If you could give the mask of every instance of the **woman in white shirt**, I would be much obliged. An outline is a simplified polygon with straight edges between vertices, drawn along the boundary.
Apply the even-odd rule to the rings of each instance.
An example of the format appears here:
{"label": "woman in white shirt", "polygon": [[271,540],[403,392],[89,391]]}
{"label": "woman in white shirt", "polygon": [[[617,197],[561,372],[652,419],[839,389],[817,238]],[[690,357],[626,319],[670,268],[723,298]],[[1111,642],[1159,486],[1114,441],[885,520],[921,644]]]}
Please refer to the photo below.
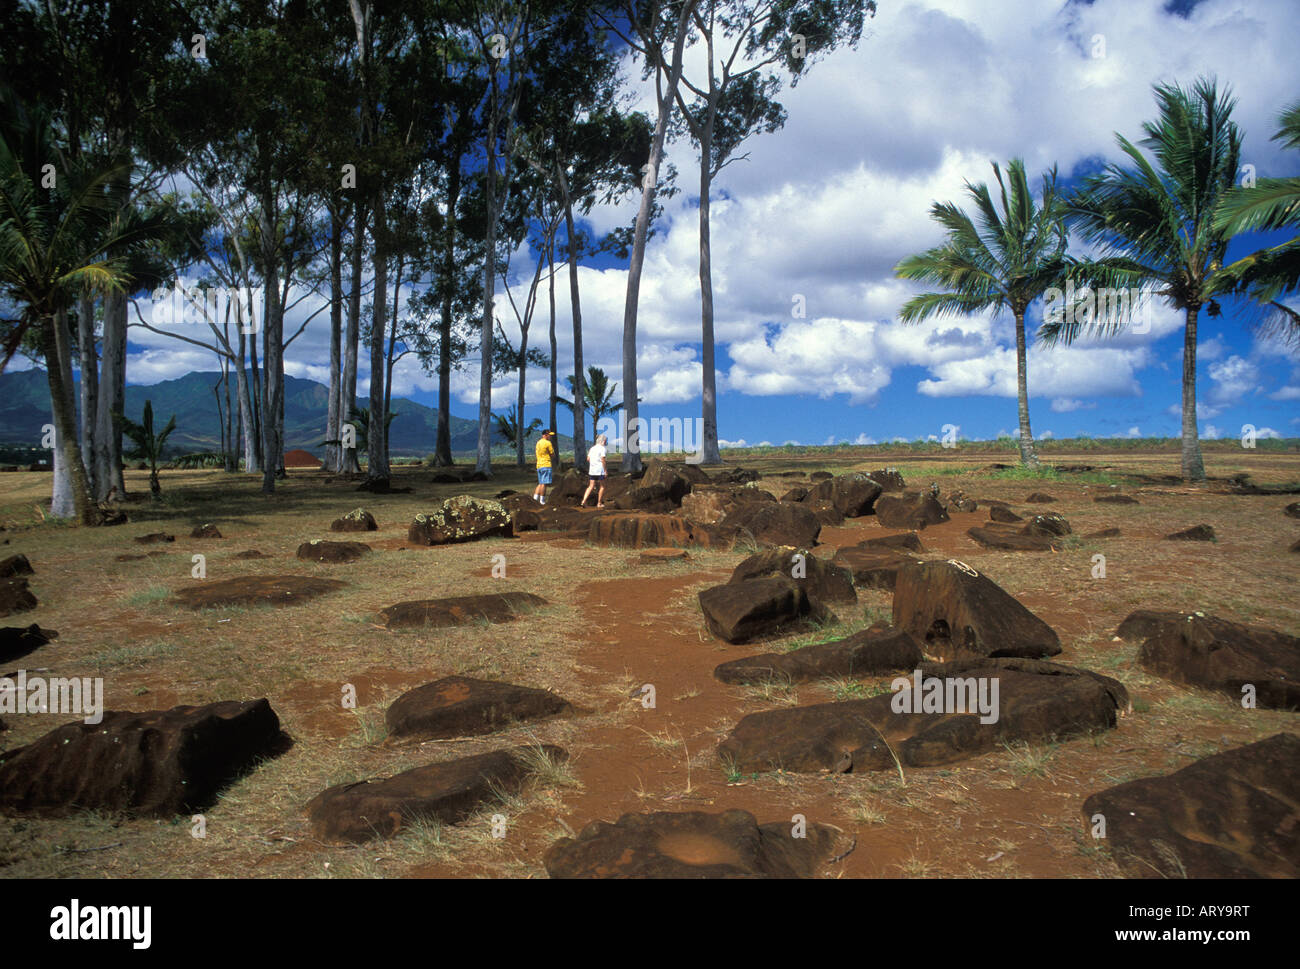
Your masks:
{"label": "woman in white shirt", "polygon": [[598,484],[597,508],[604,508],[603,500],[607,475],[606,458],[606,449],[607,437],[603,433],[597,436],[595,444],[590,448],[587,455],[589,483],[580,503],[580,507],[585,506],[586,501]]}

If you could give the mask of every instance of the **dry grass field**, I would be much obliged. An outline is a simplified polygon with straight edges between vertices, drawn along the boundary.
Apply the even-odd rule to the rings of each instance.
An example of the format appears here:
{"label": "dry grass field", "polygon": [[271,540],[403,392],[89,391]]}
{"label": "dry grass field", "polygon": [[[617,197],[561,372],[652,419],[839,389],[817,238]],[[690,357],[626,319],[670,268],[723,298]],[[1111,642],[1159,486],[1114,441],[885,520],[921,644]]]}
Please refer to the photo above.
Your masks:
{"label": "dry grass field", "polygon": [[[1287,551],[1300,535],[1300,522],[1282,513],[1295,494],[1241,494],[1229,480],[1246,473],[1260,489],[1300,489],[1300,453],[1206,450],[1209,485],[1191,488],[1171,479],[1177,455],[1136,451],[1053,455],[1042,476],[988,466],[1013,460],[1004,451],[884,454],[841,449],[831,454],[733,457],[764,475],[757,484],[779,494],[803,478],[776,475],[898,466],[911,486],[1021,503],[1030,491],[1049,491],[1076,536],[1117,525],[1122,537],[1071,544],[1059,553],[1012,553],[981,548],[965,532],[988,517],[985,508],[924,530],[925,558],[960,559],[989,575],[1058,631],[1065,651],[1055,659],[1118,677],[1133,695],[1133,713],[1104,735],[1004,749],[947,768],[859,775],[737,774],[717,758],[716,746],[742,715],[775,706],[868,696],[888,689],[889,678],[735,688],[712,679],[716,664],[759,651],[830,640],[890,615],[890,594],[869,590],[825,627],[761,647],[728,645],[706,632],[695,595],[724,578],[748,552],[690,549],[688,561],[643,565],[635,549],[597,547],[548,533],[430,548],[411,546],[405,536],[412,517],[453,495],[532,490],[533,473],[502,466],[490,483],[435,486],[430,469],[399,469],[393,483],[411,493],[373,496],[321,472],[293,472],[272,497],[260,495],[260,479],[215,471],[165,472],[163,501],[132,500],[125,526],[89,530],[41,521],[35,506],[48,498],[49,476],[26,472],[0,475],[3,553],[28,556],[39,607],[5,622],[56,629],[60,638],[16,664],[51,675],[104,677],[106,708],[136,710],[267,697],[294,743],[231,785],[205,814],[206,838],[192,837],[192,819],[134,820],[92,812],[56,820],[0,817],[0,877],[545,877],[541,856],[554,839],[630,811],[744,808],[766,823],[798,814],[842,828],[856,839],[856,851],[825,870],[829,877],[1118,877],[1119,869],[1085,829],[1080,807],[1087,795],[1121,781],[1171,772],[1200,757],[1300,727],[1298,713],[1242,709],[1229,698],[1159,680],[1136,665],[1136,645],[1112,639],[1115,626],[1136,607],[1196,611],[1300,634],[1300,555]],[[527,789],[458,825],[419,824],[390,840],[343,848],[312,840],[302,806],[326,787],[512,744],[557,743],[571,753],[568,764],[545,763]],[[397,743],[385,736],[384,708],[404,691],[453,673],[553,689],[579,708],[575,714],[465,740]],[[255,574],[307,574],[342,579],[347,587],[304,605],[191,611],[171,598],[191,584],[195,554],[204,555],[208,580]],[[375,619],[380,609],[399,601],[506,589],[536,593],[550,604],[507,623],[390,632]],[[329,537],[366,541],[374,553],[353,564],[316,566],[293,557],[300,542]],[[8,717],[0,749],[29,743],[67,718],[34,714]],[[822,530],[826,553],[885,531],[869,516]],[[379,532],[331,537],[329,521],[361,505],[376,516]],[[1215,543],[1164,541],[1165,534],[1203,522],[1215,527]],[[144,548],[131,538],[154,531],[173,533],[175,543]],[[1137,505],[1096,504],[1094,496],[1116,490],[1138,497]],[[646,710],[634,693],[646,682],[655,686],[657,706]],[[190,539],[191,527],[211,522],[222,539]],[[129,490],[147,497],[147,474],[129,472]],[[492,814],[508,818],[505,838],[491,836]],[[355,710],[340,702],[346,683],[358,692]],[[1106,555],[1106,578],[1091,577],[1097,553]],[[496,555],[505,556],[505,578],[491,575]],[[271,558],[236,560],[248,548]]]}

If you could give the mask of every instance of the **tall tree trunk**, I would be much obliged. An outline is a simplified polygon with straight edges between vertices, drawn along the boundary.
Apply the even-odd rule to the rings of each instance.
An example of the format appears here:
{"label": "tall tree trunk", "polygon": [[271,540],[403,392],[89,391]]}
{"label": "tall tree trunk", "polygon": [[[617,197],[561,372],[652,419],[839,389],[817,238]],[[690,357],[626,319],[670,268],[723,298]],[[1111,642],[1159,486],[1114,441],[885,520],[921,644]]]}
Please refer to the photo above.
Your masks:
{"label": "tall tree trunk", "polygon": [[387,319],[387,300],[388,256],[386,215],[383,196],[381,192],[376,194],[373,204],[374,274],[373,309],[369,349],[370,373],[367,482],[387,482],[390,478],[386,434],[384,348]]}
{"label": "tall tree trunk", "polygon": [[460,192],[460,157],[455,157],[449,171],[446,224],[445,229],[446,236],[443,255],[444,288],[439,328],[438,387],[438,406],[435,451],[435,466],[450,467],[453,463],[450,440],[450,381],[452,358],[451,338],[456,272],[455,265],[456,209]]}
{"label": "tall tree trunk", "polygon": [[[393,375],[396,360],[395,353],[398,331],[398,322],[400,303],[400,288],[403,276],[405,258],[398,255],[392,295],[392,309],[389,315],[388,337],[385,358],[385,391],[384,395],[385,437],[386,442],[388,429],[387,415],[391,412],[391,406]],[[386,443],[386,455],[389,448]]]}
{"label": "tall tree trunk", "polygon": [[717,93],[711,86],[709,103],[700,141],[699,264],[702,324],[702,414],[703,430],[700,442],[701,449],[700,464],[715,465],[722,463],[718,444],[714,324],[714,309],[711,273],[710,200],[712,171],[712,145]]}
{"label": "tall tree trunk", "polygon": [[[556,170],[563,197],[568,253],[568,263],[573,331],[574,376],[573,401],[573,434],[575,465],[579,467],[587,452],[585,433],[585,373],[583,359],[582,320],[577,263],[578,253],[571,195],[565,171],[557,159]],[[553,401],[557,391],[553,385],[552,392]],[[593,425],[593,439],[597,433]]]}
{"label": "tall tree trunk", "polygon": [[223,457],[223,469],[227,472],[233,472],[237,470],[237,443],[230,385],[230,360],[226,356],[222,361],[223,373],[223,387],[225,399],[227,449]]}
{"label": "tall tree trunk", "polygon": [[1182,378],[1182,447],[1181,462],[1183,479],[1188,482],[1204,482],[1206,478],[1198,433],[1196,395],[1196,374],[1197,330],[1199,306],[1189,306],[1186,311],[1186,318]]}
{"label": "tall tree trunk", "polygon": [[260,443],[255,427],[255,415],[251,385],[246,366],[247,346],[245,328],[248,321],[244,320],[242,307],[238,314],[238,335],[236,366],[236,379],[240,416],[240,425],[244,451],[243,458],[245,472],[254,473],[260,470]]}
{"label": "tall tree trunk", "polygon": [[[351,275],[346,334],[344,345],[343,379],[339,404],[339,425],[341,434],[345,424],[353,419],[356,409],[356,394],[360,331],[360,317],[363,280],[362,271],[365,242],[365,208],[358,200],[354,205],[352,249],[350,255],[350,269]],[[340,472],[354,474],[360,471],[356,447],[342,448]]]}
{"label": "tall tree trunk", "polygon": [[96,483],[96,499],[103,501],[115,487],[119,496],[126,494],[122,466],[121,434],[113,414],[124,412],[125,368],[127,347],[126,332],[126,300],[124,294],[107,295],[104,300],[104,316],[101,365],[96,413],[94,479]]}
{"label": "tall tree trunk", "polygon": [[[554,272],[554,235],[552,234],[547,251],[549,303],[549,346],[550,350],[548,429],[558,431],[556,415],[557,401],[557,359],[556,306]],[[575,465],[579,458],[578,452],[575,451]]]}
{"label": "tall tree trunk", "polygon": [[71,361],[70,339],[65,313],[59,312],[41,321],[42,349],[46,364],[55,433],[55,448],[58,452],[58,475],[64,475],[70,492],[71,505],[58,494],[52,495],[51,514],[57,517],[75,517],[84,525],[95,525],[95,508],[90,495],[78,439]]}
{"label": "tall tree trunk", "polygon": [[83,294],[78,301],[78,344],[80,379],[80,402],[81,410],[80,431],[81,435],[80,444],[84,469],[87,475],[89,489],[92,496],[96,493],[93,476],[97,422],[98,382],[98,355],[95,348],[95,326],[94,316],[95,300],[93,295]]}
{"label": "tall tree trunk", "polygon": [[1019,444],[1021,463],[1024,467],[1036,467],[1040,464],[1036,453],[1030,424],[1027,385],[1027,354],[1024,321],[1025,309],[1016,307],[1015,312],[1017,364],[1017,390],[1019,429],[1020,433]]}
{"label": "tall tree trunk", "polygon": [[527,330],[523,329],[521,333],[520,355],[518,370],[518,387],[516,411],[516,467],[525,468],[525,450],[526,424],[524,419],[525,397]]}
{"label": "tall tree trunk", "polygon": [[485,196],[486,224],[483,307],[480,329],[480,390],[477,439],[476,470],[491,477],[491,401],[493,310],[495,296],[497,219],[496,198],[496,144],[498,123],[494,104],[485,143],[487,150],[486,192]]}
{"label": "tall tree trunk", "polygon": [[263,338],[263,400],[262,413],[263,435],[263,477],[262,490],[264,494],[274,494],[275,483],[283,458],[283,427],[281,417],[284,392],[283,377],[283,317],[279,302],[279,267],[276,263],[272,233],[276,231],[272,220],[277,216],[272,199],[263,199],[260,227],[263,241],[263,256],[265,264]]}
{"label": "tall tree trunk", "polygon": [[[330,206],[330,377],[327,408],[326,440],[334,441],[339,440],[340,426],[341,373],[343,292],[342,287],[342,234],[344,226],[344,219],[340,204]],[[341,453],[339,444],[331,444],[326,446],[325,467],[332,472],[339,472],[341,465]]]}
{"label": "tall tree trunk", "polygon": [[636,334],[639,292],[649,225],[657,189],[657,182],[664,151],[664,143],[682,68],[683,50],[691,16],[696,6],[696,0],[687,0],[682,6],[674,42],[673,57],[663,91],[659,93],[658,114],[654,135],[642,185],[642,195],[635,225],[626,292],[622,352],[624,394],[623,411],[625,422],[622,464],[622,471],[639,471],[644,466],[640,455],[636,345]]}

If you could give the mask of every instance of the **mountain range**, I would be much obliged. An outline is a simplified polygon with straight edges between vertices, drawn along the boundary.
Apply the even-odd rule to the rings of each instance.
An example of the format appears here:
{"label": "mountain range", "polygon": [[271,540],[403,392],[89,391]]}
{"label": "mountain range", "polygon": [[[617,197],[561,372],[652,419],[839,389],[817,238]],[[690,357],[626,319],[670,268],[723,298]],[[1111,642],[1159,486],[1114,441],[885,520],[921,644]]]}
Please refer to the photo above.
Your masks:
{"label": "mountain range", "polygon": [[[168,440],[168,455],[220,450],[221,432],[214,389],[220,378],[220,372],[190,372],[182,377],[152,385],[127,385],[125,414],[138,422],[146,399],[152,402],[156,426],[161,427],[174,413],[177,425]],[[0,445],[38,446],[44,425],[52,421],[47,376],[42,369],[0,373]],[[285,375],[285,450],[303,449],[319,457],[324,453],[328,387],[320,382]],[[437,410],[411,400],[397,397],[390,404],[396,415],[390,426],[390,452],[393,456],[420,457],[433,453],[436,439]],[[452,415],[450,425],[453,454],[473,454],[477,447],[477,421]],[[494,443],[493,453],[503,456],[514,451],[509,445]],[[558,448],[572,450],[572,438],[559,434]],[[530,436],[526,445],[529,460],[539,432]],[[358,398],[357,407],[368,407],[368,398]]]}

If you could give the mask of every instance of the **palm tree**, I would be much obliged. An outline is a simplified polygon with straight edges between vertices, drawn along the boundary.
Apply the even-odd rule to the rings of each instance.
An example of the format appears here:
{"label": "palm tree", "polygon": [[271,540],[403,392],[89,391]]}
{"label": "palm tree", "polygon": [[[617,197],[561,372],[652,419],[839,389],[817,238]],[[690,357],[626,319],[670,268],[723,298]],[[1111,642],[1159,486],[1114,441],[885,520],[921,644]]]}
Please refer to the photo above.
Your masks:
{"label": "palm tree", "polygon": [[146,400],[143,411],[142,422],[137,424],[120,413],[114,415],[118,426],[134,444],[135,448],[124,456],[137,460],[143,460],[148,464],[150,472],[150,489],[152,497],[156,500],[162,495],[158,474],[158,466],[162,458],[167,438],[176,426],[175,414],[161,431],[155,434],[151,400]]}
{"label": "palm tree", "polygon": [[[1241,133],[1230,117],[1236,101],[1218,90],[1215,80],[1202,78],[1188,91],[1172,83],[1154,86],[1158,118],[1142,125],[1146,136],[1140,144],[1151,152],[1152,159],[1118,133],[1116,141],[1135,167],[1109,166],[1086,180],[1068,203],[1067,221],[1090,243],[1101,247],[1102,257],[1079,262],[1070,274],[1093,290],[1151,290],[1185,314],[1182,380],[1182,476],[1186,481],[1204,481],[1205,473],[1198,436],[1195,393],[1198,316],[1203,306],[1212,318],[1221,312],[1217,299],[1231,292],[1237,281],[1222,265],[1231,234],[1215,223],[1216,212],[1233,187],[1240,163]],[[1111,335],[1126,326],[1129,314],[1089,314],[1085,317],[1068,313],[1045,322],[1039,333],[1047,343],[1070,343],[1083,332]]]}
{"label": "palm tree", "polygon": [[76,164],[57,150],[51,118],[43,108],[22,105],[9,90],[0,90],[0,286],[21,311],[5,333],[0,373],[27,338],[34,336],[45,359],[60,463],[68,470],[72,508],[52,508],[53,515],[66,516],[69,511],[85,525],[99,522],[99,510],[92,501],[78,440],[71,362],[71,334],[67,322],[67,307],[85,292],[122,292],[132,279],[128,268],[133,252],[162,233],[167,222],[159,212],[144,217],[134,209],[118,210],[109,188],[127,170],[122,164],[94,170]]}
{"label": "palm tree", "polygon": [[[1237,290],[1248,294],[1268,311],[1265,320],[1266,329],[1290,342],[1300,341],[1300,314],[1281,303],[1283,297],[1300,289],[1300,177],[1261,179],[1256,185],[1235,189],[1224,197],[1215,218],[1215,228],[1230,234],[1262,230],[1290,229],[1298,234],[1279,245],[1258,251],[1231,264],[1225,271],[1238,279]],[[1272,139],[1293,150],[1300,150],[1300,100],[1286,108],[1279,120],[1279,129]]]}
{"label": "palm tree", "polygon": [[1029,420],[1024,319],[1028,306],[1061,278],[1066,267],[1067,238],[1063,220],[1063,206],[1056,189],[1056,170],[1044,174],[1041,205],[1036,203],[1021,159],[1014,159],[1008,164],[1006,181],[996,161],[992,165],[1000,192],[1000,207],[994,204],[988,185],[966,182],[967,193],[976,206],[978,223],[953,203],[934,203],[930,216],[947,229],[947,239],[939,246],[902,260],[895,268],[897,277],[933,283],[945,291],[915,296],[903,306],[899,316],[903,323],[916,323],[934,316],[972,314],[1009,308],[1015,320],[1017,360],[1017,386],[1021,463],[1032,468],[1038,464]]}
{"label": "palm tree", "polygon": [[[617,383],[612,383],[603,369],[595,366],[587,366],[587,378],[583,385],[584,410],[592,413],[593,429],[603,416],[614,414],[623,409],[623,402],[612,402],[617,390]],[[556,402],[573,411],[575,405],[573,401],[556,395]],[[574,391],[575,379],[571,376],[566,378],[571,395]]]}
{"label": "palm tree", "polygon": [[516,405],[512,404],[505,414],[494,413],[493,417],[496,423],[496,433],[505,444],[518,444],[517,453],[517,466],[524,467],[524,462],[522,458],[522,443],[538,429],[542,426],[543,421],[539,418],[535,418],[522,429],[522,436]]}

